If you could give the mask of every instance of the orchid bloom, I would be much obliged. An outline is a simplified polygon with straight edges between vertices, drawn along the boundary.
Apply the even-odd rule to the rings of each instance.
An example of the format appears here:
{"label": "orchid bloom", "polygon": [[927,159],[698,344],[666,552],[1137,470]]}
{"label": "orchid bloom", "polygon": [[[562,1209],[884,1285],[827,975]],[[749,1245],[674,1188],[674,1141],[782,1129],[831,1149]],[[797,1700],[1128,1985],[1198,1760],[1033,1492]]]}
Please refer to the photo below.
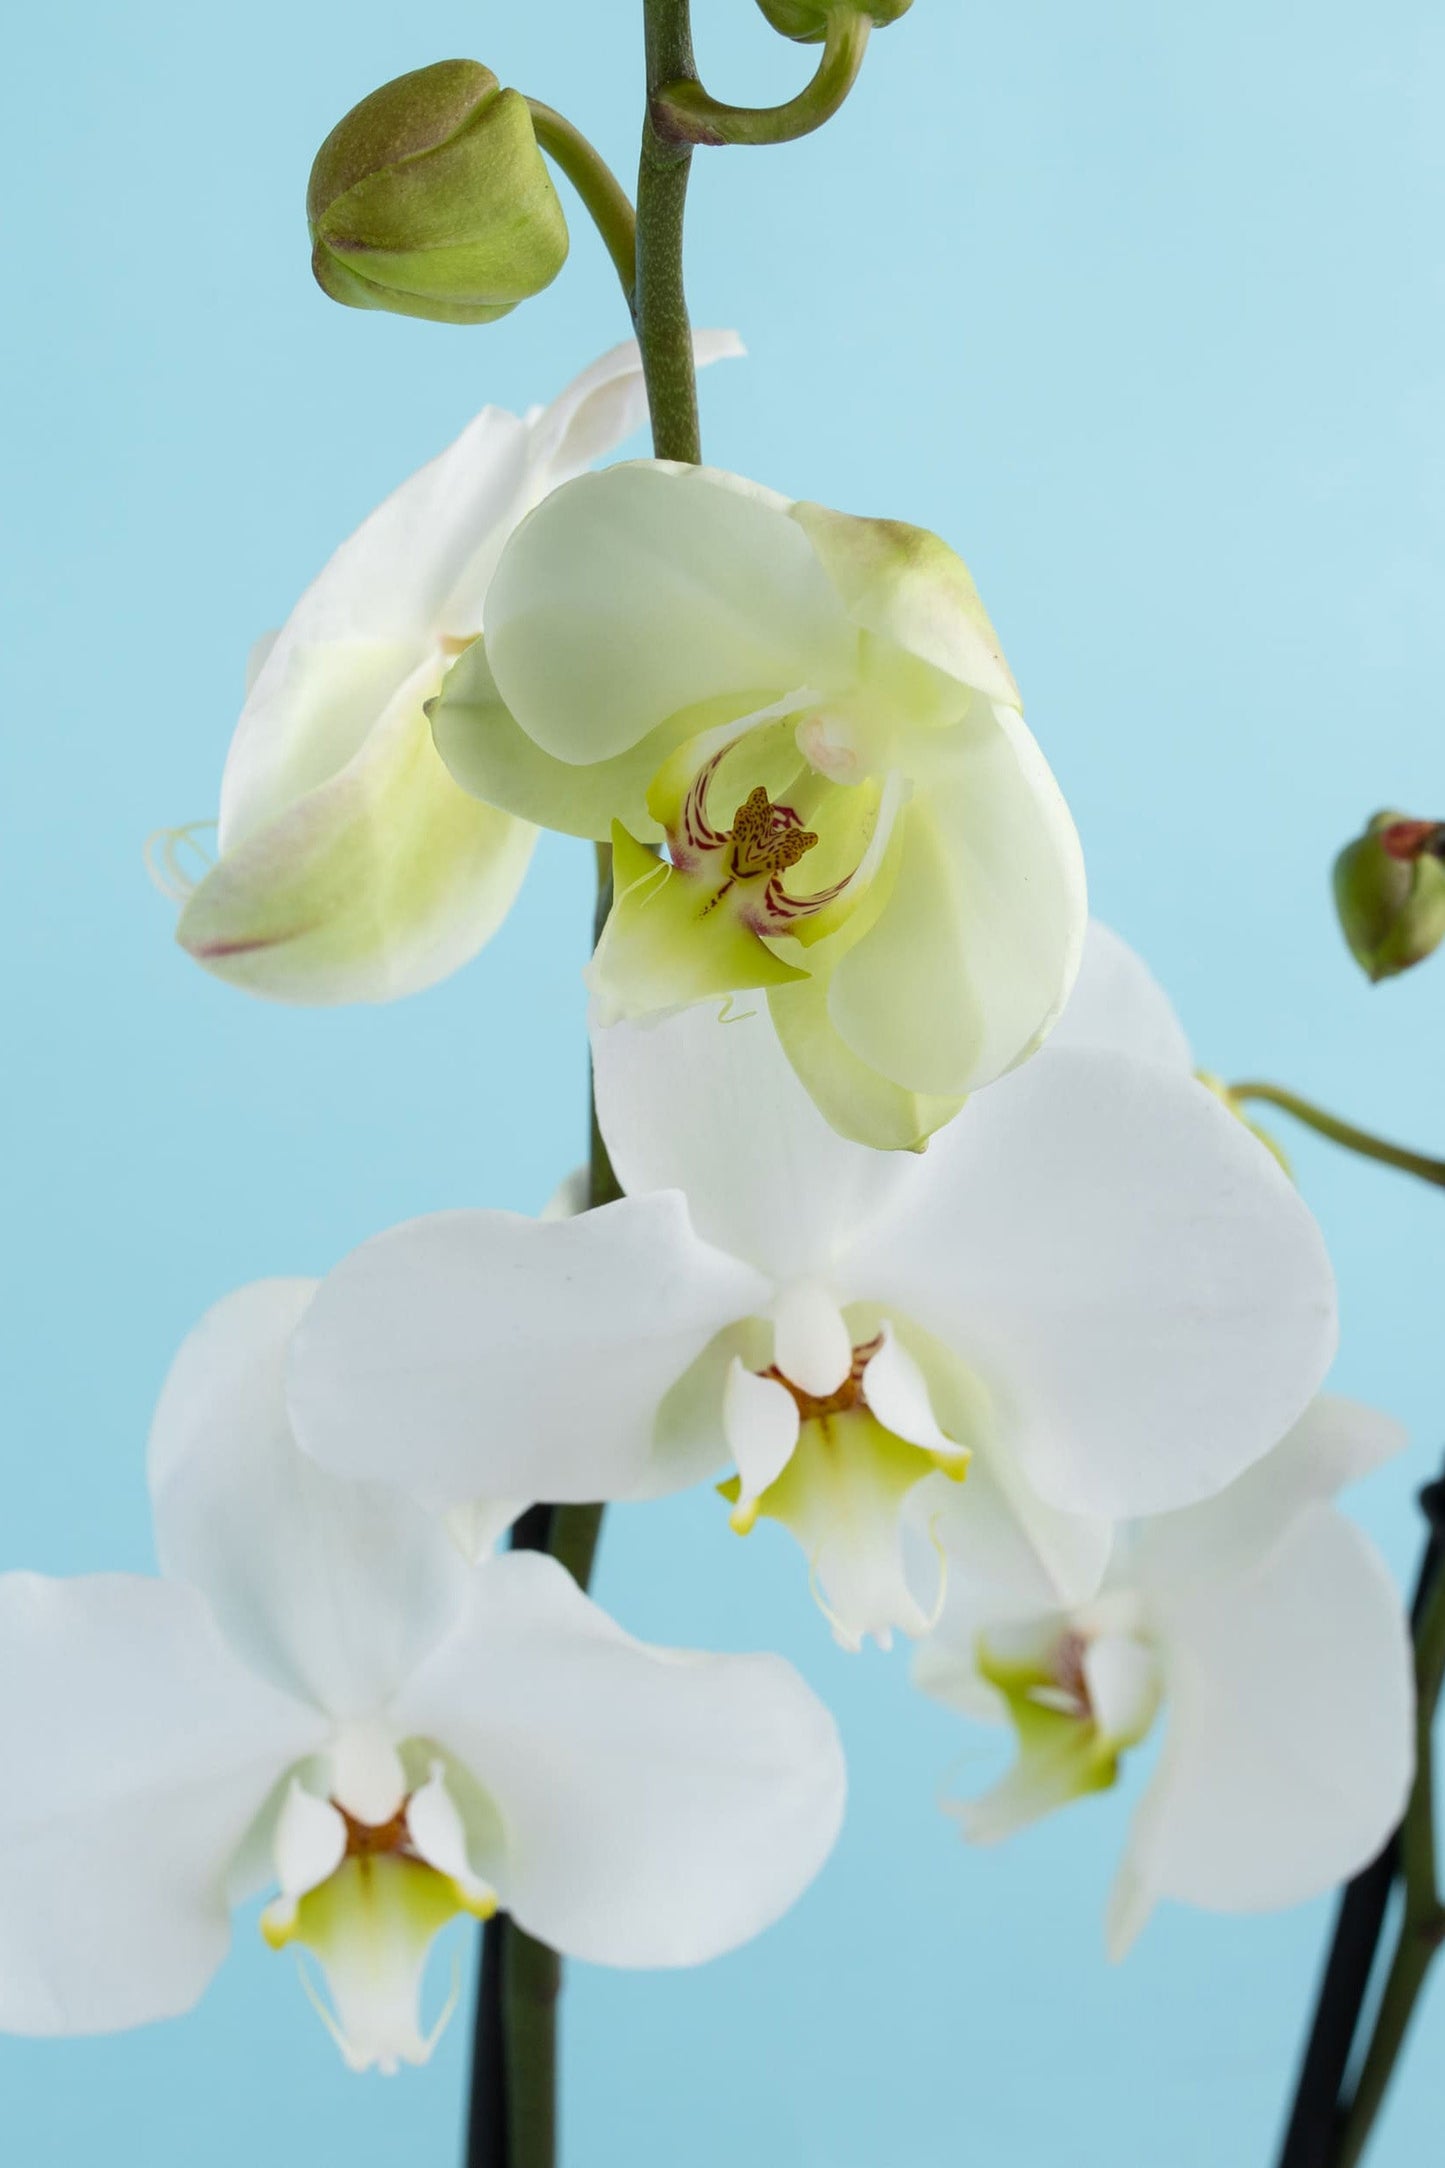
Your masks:
{"label": "orchid bloom", "polygon": [[1138,1810],[1107,1914],[1110,1954],[1123,1955],[1161,1897],[1232,1913],[1276,1908],[1304,1900],[1351,1875],[1375,1855],[1401,1817],[1413,1773],[1412,1649],[1397,1590],[1371,1543],[1332,1506],[1333,1493],[1399,1449],[1398,1427],[1368,1408],[1322,1396],[1269,1454],[1209,1503],[1121,1528],[1101,1591],[1080,1605],[1040,1586],[999,1613],[955,1579],[936,1630],[914,1657],[917,1684],[966,1715],[1013,1723],[1018,1756],[1007,1776],[979,1799],[952,1809],[970,1840],[995,1841],[1074,1798],[1112,1786],[1125,1753],[1164,1720],[1160,1758]]}
{"label": "orchid bloom", "polygon": [[637,461],[571,482],[523,523],[502,555],[488,596],[486,637],[452,671],[432,714],[438,747],[457,779],[486,802],[543,825],[613,843],[614,904],[588,975],[604,1015],[635,1020],[747,990],[763,991],[789,1060],[829,1122],[844,1135],[881,1148],[916,1147],[956,1113],[965,1096],[1015,1066],[1038,1046],[1062,1006],[1078,961],[1085,920],[1083,866],[1069,812],[1020,713],[1018,692],[966,567],[936,536],[896,522],[848,517],[716,471]]}
{"label": "orchid bloom", "polygon": [[226,1954],[229,1905],[268,1886],[265,1939],[310,1952],[326,1974],[329,2025],[352,2068],[426,2061],[418,1998],[429,1945],[448,1919],[502,1908],[561,1952],[619,1966],[693,1965],[755,1935],[796,1899],[824,1861],[840,1822],[844,1775],[831,1717],[781,1658],[681,1654],[632,1641],[547,1556],[514,1553],[469,1565],[440,1521],[395,1492],[332,1478],[296,1451],[283,1406],[284,1347],[312,1296],[313,1282],[255,1283],[219,1304],[182,1347],[157,1410],[149,1462],[162,1579],[109,1574],[62,1582],[23,1572],[0,1577],[0,1718],[7,1758],[0,1812],[0,2027],[29,2034],[114,2030],[187,2010]]}
{"label": "orchid bloom", "polygon": [[718,1021],[697,1007],[649,1028],[622,1023],[593,1030],[598,1117],[626,1197],[576,1220],[541,1224],[501,1212],[465,1210],[418,1220],[366,1243],[324,1281],[294,1343],[288,1393],[301,1446],[338,1472],[414,1485],[435,1504],[520,1494],[570,1500],[641,1498],[704,1479],[732,1456],[734,1527],[771,1516],[794,1531],[840,1641],[926,1631],[938,1595],[918,1594],[907,1571],[908,1505],[940,1470],[958,1489],[952,1571],[984,1583],[1044,1560],[1051,1579],[1082,1600],[1098,1588],[1115,1518],[1180,1507],[1216,1493],[1269,1448],[1309,1401],[1334,1349],[1333,1279],[1315,1221],[1276,1165],[1204,1087],[1153,1059],[1052,1043],[1017,1073],[975,1098],[922,1156],[873,1152],[839,1137],[802,1089],[766,1014]]}
{"label": "orchid bloom", "polygon": [[[431,985],[470,959],[498,929],[527,870],[536,830],[457,788],[435,751],[425,710],[450,664],[482,630],[483,598],[503,544],[520,519],[549,492],[630,435],[646,416],[639,355],[631,342],[601,357],[550,406],[522,417],[488,406],[449,448],[398,488],[335,553],[274,639],[262,643],[222,780],[216,863],[197,883],[185,869],[195,830],[171,831],[151,857],[159,879],[182,903],[178,942],[212,973],[259,996],[311,1004],[389,1000]],[[742,351],[733,333],[698,334],[699,363]]]}

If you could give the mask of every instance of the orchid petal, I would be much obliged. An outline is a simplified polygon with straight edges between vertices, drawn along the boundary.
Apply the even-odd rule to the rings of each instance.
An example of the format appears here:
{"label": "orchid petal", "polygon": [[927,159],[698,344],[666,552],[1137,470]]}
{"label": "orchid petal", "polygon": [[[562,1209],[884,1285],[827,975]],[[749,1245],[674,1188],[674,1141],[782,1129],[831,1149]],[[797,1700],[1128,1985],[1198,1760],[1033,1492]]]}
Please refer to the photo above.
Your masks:
{"label": "orchid petal", "polygon": [[288,1786],[273,1836],[273,1857],[280,1894],[264,1908],[261,1930],[273,1947],[282,1945],[294,1931],[300,1898],[329,1878],[340,1866],[347,1853],[346,1820],[335,1805],[318,1797],[293,1776]]}
{"label": "orchid petal", "polygon": [[455,782],[472,796],[517,817],[562,832],[605,842],[611,838],[614,821],[643,842],[659,843],[663,831],[648,809],[648,789],[676,734],[670,724],[662,725],[613,758],[580,764],[560,760],[540,748],[517,723],[498,692],[484,640],[473,641],[452,666],[427,708],[436,750]]}
{"label": "orchid petal", "polygon": [[922,1151],[931,1136],[955,1118],[965,1102],[962,1096],[931,1095],[910,1090],[883,1077],[850,1049],[831,1020],[826,962],[814,953],[815,971],[805,982],[770,991],[767,1005],[780,1042],[807,1095],[840,1138],[868,1148],[879,1160],[896,1153]]}
{"label": "orchid petal", "polygon": [[[442,623],[444,607],[455,589],[466,584],[469,562],[487,545],[526,485],[526,427],[516,416],[491,407],[484,409],[448,449],[409,478],[340,546],[281,628],[249,694],[228,755],[221,796],[221,845],[223,852],[340,770],[357,753],[377,715],[420,663],[437,652],[441,635],[473,636],[481,621]],[[374,656],[365,679],[343,665],[352,653],[360,666]]]}
{"label": "orchid petal", "polygon": [[1086,916],[1082,859],[1072,819],[1037,746],[1015,710],[975,701],[967,722],[929,742],[929,772],[912,768],[919,792],[899,815],[898,868],[875,924],[842,951],[828,981],[828,1015],[850,1052],[880,1076],[912,1093],[958,1098],[996,1079],[1036,1049],[1064,1005],[1078,967]]}
{"label": "orchid petal", "polygon": [[[233,742],[222,790],[221,847],[224,851],[338,772],[359,749],[369,728],[406,677],[446,639],[468,639],[481,631],[483,599],[505,539],[531,506],[633,432],[646,416],[640,354],[635,342],[625,342],[593,363],[547,408],[525,420],[496,407],[485,408],[449,447],[395,490],[338,549],[277,634],[258,674]],[[732,333],[697,334],[698,364],[742,350]],[[344,658],[354,652],[370,681],[353,676]]]}
{"label": "orchid petal", "polygon": [[799,1408],[791,1393],[776,1380],[752,1373],[735,1357],[727,1374],[723,1403],[723,1429],[740,1477],[734,1520],[751,1528],[757,1500],[779,1477],[796,1447],[800,1429]]}
{"label": "orchid petal", "polygon": [[521,1926],[569,1956],[622,1967],[697,1964],[755,1936],[793,1903],[821,1867],[837,1835],[845,1792],[842,1759],[833,1720],[788,1664],[773,1656],[701,1656],[654,1649],[631,1639],[588,1599],[556,1562],[537,1554],[512,1554],[476,1570],[470,1614],[405,1689],[398,1712],[410,1731],[437,1739],[471,1774],[500,1810],[487,1850],[473,1835],[469,1851]]}
{"label": "orchid petal", "polygon": [[803,530],[856,624],[990,698],[1017,707],[1019,693],[967,566],[936,534],[904,523],[845,514],[805,501],[791,507],[791,516]]}
{"label": "orchid petal", "polygon": [[758,693],[760,705],[786,687],[805,683],[823,690],[848,678],[858,640],[784,499],[735,477],[643,460],[582,477],[557,491],[522,524],[503,554],[487,598],[487,630],[491,664],[501,696],[521,726],[546,753],[575,762],[611,759],[677,714],[719,694]]}
{"label": "orchid petal", "polygon": [[[217,864],[190,899],[178,933],[184,947],[215,974],[268,998],[313,1003],[385,1000],[426,987],[464,963],[490,938],[512,901],[531,852],[531,830],[454,783],[434,745],[425,708],[440,689],[447,661],[481,632],[484,598],[505,538],[534,504],[639,422],[644,399],[639,351],[633,343],[604,356],[549,409],[526,420],[488,407],[447,451],[408,480],[341,546],[261,655],[231,747],[222,784]],[[729,334],[701,338],[701,359],[739,350]]]}
{"label": "orchid petal", "polygon": [[1144,1586],[1164,1591],[1246,1570],[1260,1560],[1309,1506],[1331,1500],[1338,1491],[1404,1450],[1407,1434],[1393,1418],[1368,1406],[1333,1395],[1319,1395],[1275,1447],[1215,1497],[1193,1507],[1141,1523],[1132,1533],[1133,1571]]}
{"label": "orchid petal", "polygon": [[1156,1066],[1101,1052],[1047,1050],[1006,1082],[978,1096],[917,1164],[887,1217],[863,1232],[854,1256],[835,1270],[840,1292],[914,1321],[950,1348],[989,1392],[998,1450],[1016,1454],[1026,1477],[1045,1500],[1064,1511],[1117,1518],[1181,1507],[1217,1492],[1266,1451],[1303,1410],[1334,1352],[1333,1280],[1319,1229],[1291,1184],[1242,1126],[1200,1085]]}
{"label": "orchid petal", "polygon": [[1101,1736],[1112,1745],[1131,1745],[1144,1738],[1159,1708],[1160,1684],[1158,1661],[1153,1650],[1130,1633],[1104,1633],[1086,1639],[1081,1662],[1090,1708]]}
{"label": "orchid petal", "polygon": [[229,1946],[228,1872],[247,1832],[287,1767],[320,1743],[320,1720],[246,1671],[226,1647],[200,1596],[189,1588],[117,1574],[60,1582],[17,1572],[0,1578],[0,1728],[6,1743],[6,1778],[0,1797],[0,2028],[29,2035],[109,2031],[180,2013],[194,2005]]}
{"label": "orchid petal", "polygon": [[953,1660],[952,1651],[971,1664],[972,1639],[979,1625],[1027,1618],[1044,1607],[1085,1601],[1100,1588],[1114,1540],[1112,1523],[1099,1517],[1061,1513],[1036,1495],[1006,1454],[990,1451],[986,1443],[974,1448],[966,1483],[961,1487],[941,1475],[927,1479],[912,1496],[911,1516],[941,1549],[948,1565],[944,1602],[934,1633],[945,1669]]}
{"label": "orchid petal", "polygon": [[244,1287],[213,1308],[185,1341],[169,1373],[154,1419],[148,1456],[157,1545],[163,1572],[200,1589],[232,1645],[249,1665],[280,1688],[339,1717],[364,1716],[385,1702],[400,1681],[450,1625],[466,1586],[466,1566],[443,1526],[413,1502],[377,1485],[340,1481],[298,1451],[288,1422],[284,1388],[286,1348],[316,1289],[310,1280],[271,1280]]}
{"label": "orchid petal", "polygon": [[476,1563],[497,1549],[503,1537],[528,1506],[529,1501],[501,1501],[479,1498],[448,1507],[444,1518],[448,1532],[467,1563]]}
{"label": "orchid petal", "polygon": [[508,911],[530,860],[536,831],[470,796],[454,783],[434,748],[423,704],[440,682],[440,664],[425,658],[404,680],[348,762],[230,843],[223,824],[220,858],[186,903],[176,932],[181,946],[215,975],[269,999],[314,1003],[388,1000],[434,983],[466,962],[489,940]]}
{"label": "orchid petal", "polygon": [[919,1687],[965,1713],[996,1721],[1005,1705],[977,1670],[980,1635],[1016,1631],[1052,1617],[1059,1631],[1066,1611],[1095,1597],[1103,1582],[1115,1541],[1113,1524],[1102,1518],[1064,1513],[1044,1501],[1031,1486],[1016,1458],[994,1440],[992,1407],[977,1381],[938,1344],[910,1325],[907,1341],[924,1375],[932,1405],[947,1434],[973,1446],[967,1481],[962,1486],[941,1475],[930,1477],[910,1496],[909,1517],[945,1559],[943,1599],[931,1632],[914,1656],[913,1676]]}
{"label": "orchid petal", "polygon": [[755,1011],[720,1019],[715,1009],[701,1005],[651,1025],[592,1025],[592,1047],[599,1122],[619,1179],[631,1194],[672,1187],[684,1190],[701,1237],[754,1265],[780,1284],[827,1274],[834,1252],[877,1214],[898,1188],[906,1167],[897,1158],[847,1142],[825,1121],[790,1067],[767,1015]]}
{"label": "orchid petal", "polygon": [[613,1203],[569,1221],[538,1222],[502,1212],[456,1211],[414,1221],[366,1243],[323,1282],[294,1339],[288,1396],[303,1448],[338,1473],[398,1482],[441,1505],[487,1495],[587,1501],[685,1485],[706,1471],[687,1464],[658,1465],[652,1430],[664,1394],[724,1326],[764,1305],[768,1289],[755,1273],[697,1240],[681,1196],[672,1192]]}
{"label": "orchid petal", "polygon": [[929,1396],[928,1385],[921,1368],[900,1341],[891,1325],[883,1326],[879,1351],[870,1358],[862,1374],[862,1390],[868,1405],[887,1430],[911,1444],[947,1458],[970,1458],[970,1449],[958,1440],[947,1437],[940,1427]]}
{"label": "orchid petal", "polygon": [[[537,490],[537,501],[564,480],[581,473],[643,427],[649,415],[640,349],[634,339],[619,344],[584,370],[550,406],[527,417],[530,458],[542,484]],[[721,359],[745,357],[746,348],[736,331],[702,329],[693,333],[694,366],[700,370]]]}
{"label": "orchid petal", "polygon": [[1376,1854],[1402,1815],[1413,1772],[1412,1652],[1399,1596],[1376,1552],[1361,1533],[1327,1505],[1305,1509],[1273,1551],[1249,1573],[1189,1593],[1167,1616],[1169,1728],[1162,1759],[1140,1810],[1111,1907],[1110,1948],[1120,1956],[1161,1896],[1226,1912],[1249,1912],[1293,1904],[1349,1877]]}
{"label": "orchid petal", "polygon": [[486,1918],[496,1911],[496,1892],[474,1872],[470,1862],[463,1818],[446,1784],[442,1764],[434,1764],[427,1782],[410,1797],[405,1812],[410,1843],[419,1858],[457,1885],[473,1914]]}
{"label": "orchid petal", "polygon": [[[735,1359],[750,1373],[761,1376],[771,1361],[771,1330],[763,1318],[744,1318],[720,1332],[672,1385],[661,1402],[654,1426],[654,1468],[669,1472],[685,1464],[694,1471],[699,1482],[716,1474],[729,1455],[724,1418],[728,1379]],[[658,1495],[656,1483],[650,1490],[639,1488],[635,1496]]]}

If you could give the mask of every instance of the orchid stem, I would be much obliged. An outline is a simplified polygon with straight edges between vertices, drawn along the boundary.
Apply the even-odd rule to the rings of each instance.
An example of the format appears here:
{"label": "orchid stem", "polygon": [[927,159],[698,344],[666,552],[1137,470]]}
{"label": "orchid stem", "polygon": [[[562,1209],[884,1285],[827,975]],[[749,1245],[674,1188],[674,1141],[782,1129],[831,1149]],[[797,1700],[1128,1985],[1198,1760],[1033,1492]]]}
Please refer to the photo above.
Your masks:
{"label": "orchid stem", "polygon": [[1360,1156],[1390,1166],[1437,1186],[1445,1187],[1445,1162],[1391,1143],[1334,1116],[1288,1090],[1264,1081],[1249,1080],[1229,1086],[1230,1097],[1235,1100],[1264,1102],[1276,1106],[1330,1141]]}
{"label": "orchid stem", "polygon": [[505,2085],[508,2129],[508,2168],[552,2168],[556,2158],[557,2120],[556,2081],[557,2007],[562,1982],[562,1961],[557,1953],[510,1922],[505,1938],[503,1989],[506,2037]]}
{"label": "orchid stem", "polygon": [[636,213],[625,189],[590,141],[562,113],[540,101],[527,98],[536,139],[570,181],[591,218],[615,266],[629,310],[633,308],[636,271]]}
{"label": "orchid stem", "polygon": [[712,98],[693,74],[680,71],[677,80],[667,80],[651,94],[651,112],[658,132],[667,139],[711,146],[733,145],[766,146],[797,140],[821,127],[838,112],[855,83],[862,64],[872,24],[870,16],[853,8],[837,7],[828,16],[823,52],[812,80],[795,98],[770,108],[737,107]]}
{"label": "orchid stem", "polygon": [[[514,2069],[516,2031],[511,2004],[535,2001],[522,1990],[530,1968],[515,1946],[532,1940],[504,1913],[497,1913],[483,1928],[472,2053],[465,2168],[510,2168],[526,2158],[548,2168],[552,2153],[526,2155],[519,2150],[523,2140],[534,2139],[541,2120],[535,2096],[538,2076],[539,2032],[531,2007],[522,2011],[521,2031],[527,2036],[529,2068]],[[513,1526],[509,1546],[514,1550],[549,1550],[553,1509],[543,1504],[529,1507]],[[547,2087],[550,2092],[555,2061],[555,2044],[547,2053]]]}
{"label": "orchid stem", "polygon": [[[1362,2154],[1406,2035],[1416,1999],[1439,1940],[1440,1909],[1434,1856],[1432,1734],[1445,1666],[1445,1481],[1444,1477],[1419,1494],[1431,1529],[1419,1570],[1411,1616],[1416,1651],[1417,1773],[1403,1823],[1378,1856],[1352,1880],[1342,1894],[1278,2168],[1354,2168]],[[1346,2078],[1395,1883],[1401,1875],[1405,1886],[1404,1913],[1373,2030],[1352,2096],[1347,2092]]]}
{"label": "orchid stem", "polygon": [[[691,153],[689,145],[663,140],[649,115],[644,124],[635,231],[635,283],[624,270],[622,191],[590,146],[551,109],[531,106],[539,139],[573,180],[604,235],[631,301],[643,363],[656,456],[696,464],[701,457],[693,345],[683,278],[683,226]],[[562,1958],[500,1913],[484,1929],[473,2057],[466,2168],[555,2168],[557,2141],[557,2008],[563,1980]],[[585,1590],[590,1580],[603,1514],[600,1504],[532,1506],[512,1529],[512,1548],[542,1550],[561,1560]],[[644,0],[648,96],[662,83],[694,78],[688,0]],[[588,1175],[588,1209],[606,1205],[621,1194],[596,1115],[593,1095]],[[594,941],[611,904],[611,853],[599,845]]]}
{"label": "orchid stem", "polygon": [[701,456],[693,343],[684,287],[683,244],[685,208],[692,153],[690,143],[661,134],[649,106],[663,84],[671,89],[696,80],[691,34],[689,0],[643,0],[649,112],[644,124],[637,197],[637,265],[635,319],[649,401],[655,456],[697,465]]}
{"label": "orchid stem", "polygon": [[1401,2053],[1430,1967],[1445,1937],[1445,1913],[1438,1887],[1434,1823],[1433,1741],[1434,1721],[1445,1673],[1445,1573],[1437,1566],[1422,1606],[1416,1630],[1416,1774],[1399,1835],[1399,1868],[1405,1902],[1394,1952],[1354,2093],[1344,2116],[1338,2146],[1328,2168],[1355,2168],[1364,2152]]}

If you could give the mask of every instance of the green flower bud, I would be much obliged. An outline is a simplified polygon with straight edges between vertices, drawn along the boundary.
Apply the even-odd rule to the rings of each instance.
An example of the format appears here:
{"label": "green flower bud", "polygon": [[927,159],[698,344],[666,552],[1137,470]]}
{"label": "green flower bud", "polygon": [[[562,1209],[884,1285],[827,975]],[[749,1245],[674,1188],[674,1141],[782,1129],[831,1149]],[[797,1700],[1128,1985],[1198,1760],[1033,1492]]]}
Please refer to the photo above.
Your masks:
{"label": "green flower bud", "polygon": [[350,305],[456,324],[490,322],[551,283],[567,256],[568,238],[563,212],[538,145],[526,99],[477,62],[451,59],[404,75],[376,90],[352,109],[324,141],[312,169],[306,202],[316,280],[332,299]]}
{"label": "green flower bud", "polygon": [[1445,824],[1417,820],[1389,811],[1375,815],[1363,835],[1342,850],[1334,865],[1334,892],[1339,921],[1352,954],[1373,982],[1399,974],[1430,955],[1445,938]]}
{"label": "green flower bud", "polygon": [[821,42],[826,35],[829,18],[837,12],[864,13],[875,27],[884,27],[900,18],[912,4],[912,0],[758,0],[758,5],[774,29],[797,42]]}

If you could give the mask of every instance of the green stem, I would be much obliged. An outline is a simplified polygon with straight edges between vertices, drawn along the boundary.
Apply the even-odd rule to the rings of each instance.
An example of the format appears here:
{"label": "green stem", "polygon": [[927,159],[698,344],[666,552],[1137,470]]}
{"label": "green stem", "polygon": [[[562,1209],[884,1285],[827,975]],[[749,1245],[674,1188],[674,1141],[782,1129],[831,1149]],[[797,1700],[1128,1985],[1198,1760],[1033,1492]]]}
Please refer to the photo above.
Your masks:
{"label": "green stem", "polygon": [[1445,1573],[1439,1574],[1419,1622],[1416,1638],[1416,1774],[1400,1835],[1400,1868],[1404,1891],[1404,1906],[1396,1947],[1357,2084],[1345,2118],[1331,2168],[1354,2168],[1364,2153],[1411,2024],[1422,1987],[1445,1933],[1445,1913],[1438,1890],[1434,1822],[1433,1725],[1445,1671]]}
{"label": "green stem", "polygon": [[508,1921],[503,1946],[503,1996],[505,2011],[505,2067],[509,2168],[552,2168],[556,2158],[556,2055],[557,2008],[563,1966],[557,1953]]}
{"label": "green stem", "polygon": [[633,306],[636,269],[636,217],[631,200],[609,166],[586,137],[564,115],[538,100],[526,99],[538,144],[549,153],[573,186],[596,227],[617,271],[630,312]]}
{"label": "green stem", "polygon": [[689,0],[644,0],[649,115],[644,124],[637,199],[637,273],[634,312],[647,389],[656,457],[697,464],[701,458],[693,345],[683,277],[683,231],[692,146],[661,134],[651,113],[650,102],[659,88],[696,80],[691,37]]}
{"label": "green stem", "polygon": [[[644,126],[635,238],[635,287],[629,291],[643,360],[657,457],[696,463],[700,458],[693,345],[683,283],[682,242],[690,148],[661,138],[649,117]],[[509,1920],[497,1919],[488,1930],[500,1974],[498,2054],[489,2064],[503,2073],[502,2106],[507,2168],[556,2168],[557,2009],[562,1983],[562,1959]],[[648,88],[693,73],[688,0],[644,0]],[[547,1516],[540,1546],[562,1562],[585,1589],[590,1579],[603,1513],[601,1505],[575,1504],[534,1510]],[[573,179],[597,219],[589,188],[609,203],[613,237],[597,218],[627,288],[630,282],[618,255],[617,185],[594,155],[580,161],[581,180],[543,131],[561,118],[533,105],[539,138]],[[593,1098],[587,1206],[605,1205],[620,1193],[598,1122]],[[610,852],[599,846],[594,939],[605,919],[611,898]],[[585,142],[564,122],[568,158]],[[479,2056],[473,2083],[479,2082],[484,2060]],[[603,186],[598,174],[605,174],[616,197]]]}
{"label": "green stem", "polygon": [[1336,1144],[1359,1155],[1390,1166],[1435,1185],[1445,1187],[1445,1162],[1391,1143],[1330,1114],[1288,1090],[1264,1081],[1249,1080],[1227,1087],[1233,1100],[1266,1102],[1281,1109]]}
{"label": "green stem", "polygon": [[651,110],[656,127],[662,136],[698,144],[764,146],[797,140],[821,127],[838,112],[852,88],[862,65],[872,24],[869,16],[853,8],[839,7],[829,15],[820,65],[808,85],[790,101],[768,108],[739,107],[713,99],[693,74],[664,82],[652,95]]}

